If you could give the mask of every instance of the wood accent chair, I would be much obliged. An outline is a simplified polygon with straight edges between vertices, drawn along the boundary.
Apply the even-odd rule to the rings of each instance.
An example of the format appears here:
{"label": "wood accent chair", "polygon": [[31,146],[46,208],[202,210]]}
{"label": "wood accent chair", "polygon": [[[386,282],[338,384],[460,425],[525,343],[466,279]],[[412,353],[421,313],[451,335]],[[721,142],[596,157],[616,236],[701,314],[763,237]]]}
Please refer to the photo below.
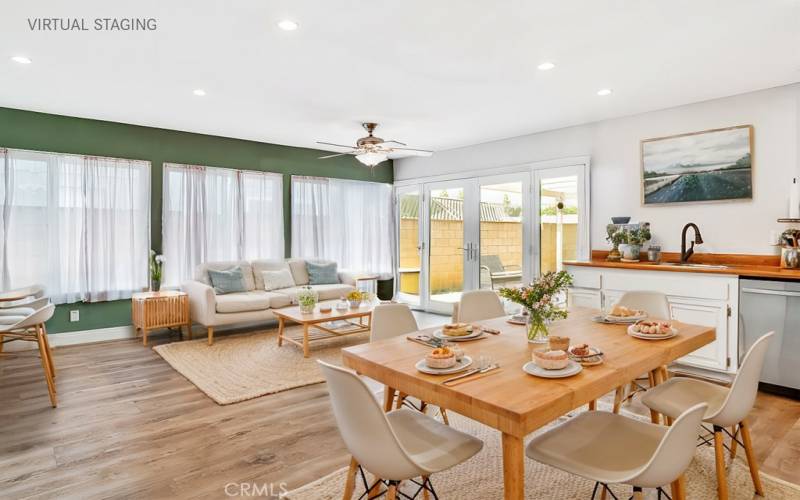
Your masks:
{"label": "wood accent chair", "polygon": [[55,384],[56,374],[52,351],[46,333],[45,322],[53,316],[55,305],[49,303],[11,324],[0,324],[0,337],[9,338],[3,342],[18,340],[36,342],[38,346],[42,366],[47,384],[51,404],[53,408],[57,407],[57,400]]}
{"label": "wood accent chair", "polygon": [[[406,304],[394,303],[390,304],[381,304],[374,307],[370,323],[370,342],[406,335],[419,330],[418,325],[410,309]],[[405,404],[425,413],[427,403],[419,400],[418,405],[408,400],[408,395],[400,392],[397,396],[396,405],[398,409]],[[395,393],[389,394],[385,392],[388,388],[384,386],[384,404],[388,408],[395,399]],[[446,409],[440,407],[440,413],[445,424],[449,424]]]}
{"label": "wood accent chair", "polygon": [[497,293],[491,290],[475,290],[462,293],[460,301],[456,306],[454,303],[453,316],[454,322],[463,322],[467,323],[505,316],[506,314],[505,309]]}
{"label": "wood accent chair", "polygon": [[[626,484],[633,487],[633,499],[643,500],[643,488],[656,488],[660,499],[665,486],[678,482],[694,456],[697,428],[700,424],[707,409],[707,404],[701,403],[684,410],[670,428],[607,412],[584,412],[557,427],[534,438],[526,448],[526,454],[529,458],[573,474],[593,480],[595,484],[592,499],[597,492],[598,487],[602,487],[601,498],[608,492],[613,496],[608,484]],[[624,453],[609,453],[609,450],[625,450]],[[675,500],[683,498],[680,492]]]}
{"label": "wood accent chair", "polygon": [[[703,417],[703,422],[713,425],[713,430],[703,426],[711,434],[700,437],[702,444],[711,444],[712,433],[715,453],[718,488],[718,499],[724,500],[728,498],[727,478],[725,473],[724,440],[723,433],[727,433],[731,440],[730,452],[731,458],[735,457],[737,444],[741,444],[745,452],[755,490],[758,495],[763,496],[764,492],[758,470],[746,417],[753,408],[757,395],[759,379],[770,340],[775,332],[769,332],[757,340],[748,351],[730,388],[704,381],[683,377],[674,378],[647,391],[642,399],[642,403],[651,409],[667,417],[667,423],[686,408],[701,402],[708,405]],[[741,434],[742,442],[736,437]]]}
{"label": "wood accent chair", "polygon": [[[668,300],[665,294],[655,291],[630,291],[622,295],[617,305],[626,307],[630,309],[646,311],[650,318],[666,320],[672,319]],[[646,390],[646,387],[642,387],[636,380],[632,380],[628,385],[627,390],[625,385],[616,388],[613,409],[613,413],[619,413],[620,408],[623,403],[634,396],[638,392]],[[656,382],[653,378],[652,371],[646,375],[650,387],[656,387]],[[665,366],[661,368],[661,375],[663,380],[668,379],[668,373]]]}
{"label": "wood accent chair", "polygon": [[[369,498],[377,498],[386,485],[386,500],[394,500],[400,496],[414,499],[421,491],[427,499],[429,492],[436,497],[430,478],[432,474],[446,470],[469,459],[482,449],[483,444],[481,440],[443,424],[419,412],[403,408],[384,413],[364,382],[354,371],[320,361],[319,365],[327,381],[334,415],[343,440],[352,456],[342,499],[351,499],[359,471]],[[411,481],[416,485],[413,497],[397,491],[401,481]],[[368,470],[378,478],[372,485],[368,485],[364,469]]]}

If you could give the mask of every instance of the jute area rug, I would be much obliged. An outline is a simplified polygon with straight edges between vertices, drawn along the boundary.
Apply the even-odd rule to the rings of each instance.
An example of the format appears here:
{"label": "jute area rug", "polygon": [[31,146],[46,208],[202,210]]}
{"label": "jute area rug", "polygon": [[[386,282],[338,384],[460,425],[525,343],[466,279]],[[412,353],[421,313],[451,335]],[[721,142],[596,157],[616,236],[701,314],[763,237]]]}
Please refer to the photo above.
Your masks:
{"label": "jute area rug", "polygon": [[[304,358],[301,349],[286,341],[282,347],[277,347],[277,328],[258,332],[217,337],[213,346],[208,346],[205,338],[155,346],[154,350],[177,371],[218,404],[227,405],[295,388],[324,382],[324,378],[315,360],[320,359],[341,365],[340,349],[368,341],[368,333],[357,334],[312,342],[310,358]],[[302,326],[290,326],[285,332],[294,336],[302,333]]]}
{"label": "jute area rug", "polygon": [[[449,419],[451,425],[483,440],[485,444],[482,451],[466,462],[449,470],[432,476],[433,485],[440,500],[471,499],[480,500],[503,499],[502,454],[499,432],[475,421],[450,412]],[[591,499],[594,482],[569,474],[526,458],[525,463],[525,483],[526,499]],[[713,448],[701,447],[697,451],[694,459],[686,473],[687,499],[717,499]],[[293,500],[341,500],[347,468],[343,468],[329,475],[290,492],[284,497]],[[728,472],[729,495],[731,500],[762,498],[755,495],[745,457],[739,456],[731,463]],[[765,498],[779,500],[800,499],[800,487],[785,482],[762,473],[762,479],[765,489]],[[612,486],[613,491],[619,499],[627,499],[632,495],[630,487]],[[415,492],[414,485],[404,483],[401,487],[405,493],[411,495]],[[358,498],[364,491],[359,477],[354,498]],[[646,491],[646,499],[656,499],[655,491]],[[547,428],[557,425],[569,417],[564,417]]]}

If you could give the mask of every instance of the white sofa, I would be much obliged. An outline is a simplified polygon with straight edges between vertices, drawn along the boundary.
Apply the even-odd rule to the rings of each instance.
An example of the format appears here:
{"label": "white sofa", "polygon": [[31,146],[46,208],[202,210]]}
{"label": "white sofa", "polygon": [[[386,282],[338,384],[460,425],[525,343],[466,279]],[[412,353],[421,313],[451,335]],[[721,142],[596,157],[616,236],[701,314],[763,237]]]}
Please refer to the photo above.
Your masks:
{"label": "white sofa", "polygon": [[[306,259],[289,259],[287,260],[267,260],[211,262],[199,265],[195,270],[194,278],[182,284],[182,288],[189,296],[191,322],[203,325],[207,330],[209,346],[213,344],[214,327],[231,324],[259,322],[274,319],[273,310],[297,304],[297,293],[300,288],[309,284],[309,278],[306,267]],[[237,266],[241,267],[247,291],[216,295],[208,275],[208,269],[217,270],[230,269]],[[339,272],[339,283],[331,284],[309,285],[319,294],[319,300],[337,299],[355,289],[355,273]],[[294,287],[265,291],[261,271],[289,269],[295,282]]]}

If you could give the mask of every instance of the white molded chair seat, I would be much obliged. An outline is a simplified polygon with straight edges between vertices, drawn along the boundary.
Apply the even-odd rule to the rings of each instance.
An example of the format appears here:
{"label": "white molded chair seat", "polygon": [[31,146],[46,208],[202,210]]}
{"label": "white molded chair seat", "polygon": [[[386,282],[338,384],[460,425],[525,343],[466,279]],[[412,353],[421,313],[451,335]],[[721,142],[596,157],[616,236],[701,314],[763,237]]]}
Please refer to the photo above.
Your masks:
{"label": "white molded chair seat", "polygon": [[603,484],[629,484],[638,488],[659,488],[676,481],[688,466],[694,454],[696,430],[701,421],[706,405],[700,403],[686,412],[675,422],[674,427],[666,427],[607,412],[595,411],[582,413],[563,424],[533,439],[526,448],[526,455],[535,460]]}
{"label": "white molded chair seat", "polygon": [[411,459],[429,474],[445,470],[465,461],[480,451],[483,446],[483,442],[475,437],[456,430],[419,412],[403,408],[386,414],[387,419],[398,440]]}
{"label": "white molded chair seat", "polygon": [[681,377],[675,377],[645,392],[642,398],[642,403],[649,408],[669,417],[675,418],[688,408],[699,403],[707,403],[708,407],[704,416],[704,420],[713,416],[721,409],[729,392],[728,388],[709,382]]}

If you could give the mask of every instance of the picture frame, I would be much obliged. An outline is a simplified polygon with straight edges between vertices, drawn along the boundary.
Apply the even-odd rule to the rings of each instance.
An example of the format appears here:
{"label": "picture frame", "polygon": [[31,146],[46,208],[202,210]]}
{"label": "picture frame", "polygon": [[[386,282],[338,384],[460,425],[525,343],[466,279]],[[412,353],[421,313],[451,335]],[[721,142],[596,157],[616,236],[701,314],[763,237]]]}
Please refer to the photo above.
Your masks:
{"label": "picture frame", "polygon": [[640,140],[640,199],[643,206],[695,203],[712,203],[751,200],[753,196],[753,163],[754,127],[750,125],[733,126]]}

